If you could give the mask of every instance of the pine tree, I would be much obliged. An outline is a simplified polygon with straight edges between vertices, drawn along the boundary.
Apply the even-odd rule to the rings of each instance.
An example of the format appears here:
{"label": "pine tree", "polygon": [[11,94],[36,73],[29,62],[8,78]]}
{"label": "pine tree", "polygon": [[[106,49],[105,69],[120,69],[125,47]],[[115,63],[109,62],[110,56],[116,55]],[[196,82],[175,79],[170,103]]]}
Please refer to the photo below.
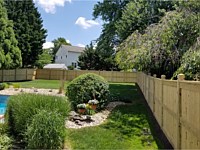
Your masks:
{"label": "pine tree", "polygon": [[12,21],[8,20],[6,8],[5,9],[3,0],[0,0],[0,68],[3,69],[11,69],[15,68],[20,67],[22,63],[21,52],[17,45],[17,41],[13,30],[13,25]]}
{"label": "pine tree", "polygon": [[46,32],[47,32],[43,27],[41,16],[38,11],[34,4],[33,0],[24,0],[20,1],[16,0],[5,0],[5,5],[7,9],[8,13],[8,18],[14,22],[14,28],[15,34],[19,44],[18,45],[21,50],[22,54],[22,61],[23,67],[29,67],[34,66],[36,61],[39,59],[39,55],[42,54],[42,46],[45,41],[46,36]]}

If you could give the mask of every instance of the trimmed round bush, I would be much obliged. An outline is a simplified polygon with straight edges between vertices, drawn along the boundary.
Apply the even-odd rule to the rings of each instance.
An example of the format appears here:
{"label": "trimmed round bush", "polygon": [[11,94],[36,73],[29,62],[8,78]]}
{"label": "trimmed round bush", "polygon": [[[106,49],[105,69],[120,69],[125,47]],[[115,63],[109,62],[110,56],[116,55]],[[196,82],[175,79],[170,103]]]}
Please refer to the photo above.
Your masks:
{"label": "trimmed round bush", "polygon": [[55,112],[59,114],[65,118],[68,116],[70,109],[70,104],[66,97],[62,97],[46,95],[34,94],[29,94],[25,93],[23,94],[15,95],[10,97],[7,104],[6,116],[5,117],[6,122],[8,125],[10,133],[23,139],[24,134],[27,128],[30,124],[32,120],[34,115],[38,114],[41,110],[45,110],[51,112]]}
{"label": "trimmed round bush", "polygon": [[104,108],[108,100],[109,92],[109,85],[107,81],[102,77],[96,74],[90,73],[85,74],[81,75],[70,82],[67,87],[67,91],[66,94],[74,109],[76,109],[77,104],[86,103],[90,100],[95,98],[99,101],[98,108]]}
{"label": "trimmed round bush", "polygon": [[64,142],[66,134],[65,123],[64,124],[65,121],[63,117],[59,114],[55,112],[49,112],[47,111],[43,110],[41,111],[33,117],[31,124],[29,125],[25,134],[26,134],[27,142],[27,148],[30,149],[62,149],[63,147]]}

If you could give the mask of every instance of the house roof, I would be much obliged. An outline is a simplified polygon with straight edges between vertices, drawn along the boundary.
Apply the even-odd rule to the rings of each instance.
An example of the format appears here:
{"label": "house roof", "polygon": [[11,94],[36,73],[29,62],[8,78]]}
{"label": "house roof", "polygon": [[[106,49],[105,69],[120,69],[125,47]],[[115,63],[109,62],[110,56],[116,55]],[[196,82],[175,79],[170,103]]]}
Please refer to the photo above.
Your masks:
{"label": "house roof", "polygon": [[66,49],[71,52],[80,52],[80,53],[84,51],[86,49],[83,47],[73,46],[65,45],[61,45],[62,48]]}
{"label": "house roof", "polygon": [[48,64],[43,67],[45,69],[58,69],[67,70],[68,69],[65,64]]}

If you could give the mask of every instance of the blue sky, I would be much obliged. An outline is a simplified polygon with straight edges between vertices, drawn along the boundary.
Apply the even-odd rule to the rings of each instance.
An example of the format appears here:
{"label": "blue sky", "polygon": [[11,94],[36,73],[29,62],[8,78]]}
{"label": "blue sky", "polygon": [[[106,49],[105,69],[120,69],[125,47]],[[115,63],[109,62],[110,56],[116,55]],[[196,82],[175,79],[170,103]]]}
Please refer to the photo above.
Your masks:
{"label": "blue sky", "polygon": [[102,23],[100,19],[94,20],[92,20],[93,18],[92,14],[94,5],[96,4],[98,0],[34,0],[36,5],[37,6],[43,20],[43,22],[44,28],[48,30],[47,34],[48,34],[46,41],[47,43],[43,46],[48,47],[52,45],[51,41],[59,37],[64,37],[67,41],[68,39],[70,43],[75,46],[82,46],[86,45],[90,43],[90,41],[97,39],[101,33]]}

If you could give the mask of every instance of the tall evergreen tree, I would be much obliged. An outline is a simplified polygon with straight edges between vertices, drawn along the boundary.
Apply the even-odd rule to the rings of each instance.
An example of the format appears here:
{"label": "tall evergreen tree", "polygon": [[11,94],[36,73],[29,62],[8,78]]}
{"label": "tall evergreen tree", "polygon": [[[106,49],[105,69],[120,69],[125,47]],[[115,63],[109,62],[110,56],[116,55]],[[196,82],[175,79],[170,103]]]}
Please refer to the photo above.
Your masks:
{"label": "tall evergreen tree", "polygon": [[4,4],[3,0],[0,0],[0,68],[5,69],[11,69],[15,68],[20,67],[22,63],[21,52],[17,45],[17,41],[14,34],[12,21],[8,20],[6,9],[4,6]]}
{"label": "tall evergreen tree", "polygon": [[39,56],[42,52],[42,46],[45,41],[46,36],[46,32],[47,32],[43,27],[41,16],[38,11],[34,4],[33,0],[5,0],[5,5],[7,9],[8,13],[8,18],[14,22],[14,28],[16,37],[18,41],[18,45],[21,50],[22,54],[22,57],[23,67],[30,67],[35,65],[35,63],[39,58]]}

